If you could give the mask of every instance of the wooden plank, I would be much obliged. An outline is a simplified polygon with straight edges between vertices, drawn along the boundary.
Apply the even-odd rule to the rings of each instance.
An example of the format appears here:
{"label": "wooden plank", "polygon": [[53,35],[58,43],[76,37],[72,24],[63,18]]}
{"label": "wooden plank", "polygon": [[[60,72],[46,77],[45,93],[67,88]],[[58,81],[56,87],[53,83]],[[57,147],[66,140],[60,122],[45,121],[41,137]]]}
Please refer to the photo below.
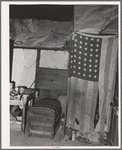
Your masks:
{"label": "wooden plank", "polygon": [[36,88],[43,89],[60,89],[65,91],[67,90],[68,82],[68,70],[61,69],[57,69],[43,68],[39,68],[38,66],[36,76]]}
{"label": "wooden plank", "polygon": [[68,70],[61,69],[57,69],[45,68],[38,67],[37,70],[37,76],[40,76],[40,74],[48,75],[59,76],[63,76],[68,77]]}
{"label": "wooden plank", "polygon": [[45,89],[56,89],[67,90],[67,85],[68,87],[67,83],[62,83],[60,82],[54,83],[50,81],[51,82],[45,81],[38,81],[36,86],[38,87],[36,88]]}
{"label": "wooden plank", "polygon": [[[43,76],[39,78],[36,79],[37,84],[37,88],[41,88],[40,87],[42,88],[43,84],[45,86],[50,86],[52,88],[53,85],[54,87],[53,89],[55,89],[55,86],[56,84],[56,87],[61,87],[61,88],[65,87],[67,88],[68,82],[68,78],[60,77],[50,76],[49,78],[46,74],[45,76]],[[59,89],[61,89],[59,88],[57,88]]]}
{"label": "wooden plank", "polygon": [[[55,77],[49,78],[44,77],[40,78],[37,78],[36,81],[38,85],[40,81],[41,82],[43,82],[40,84],[52,84],[56,85],[54,84],[59,85],[57,84],[62,85],[64,86],[64,85],[68,85],[68,80],[63,78],[60,78],[56,79]],[[68,86],[66,86],[66,87],[67,87]]]}
{"label": "wooden plank", "polygon": [[55,48],[57,47],[49,47],[51,48],[47,47],[32,47],[20,46],[14,45],[13,47],[17,49],[21,48],[24,49],[29,49],[27,50],[36,49],[43,50],[47,50],[60,51],[70,51],[70,48],[60,47]]}
{"label": "wooden plank", "polygon": [[55,88],[55,85],[60,87],[64,87],[62,86],[67,87],[67,84],[65,83],[60,82],[62,81],[57,82],[51,81],[43,81],[37,80],[38,82],[38,86],[40,83],[41,86],[45,85],[43,86],[54,86]]}
{"label": "wooden plank", "polygon": [[40,80],[43,81],[47,81],[58,82],[56,81],[60,82],[58,81],[63,82],[68,82],[68,77],[59,76],[49,75],[39,74],[41,75],[37,76],[36,81]]}
{"label": "wooden plank", "polygon": [[36,69],[35,80],[35,87],[37,87],[36,84],[37,84],[36,80],[38,72],[37,69],[38,71],[39,66],[40,54],[40,50],[38,50],[37,53],[36,65]]}

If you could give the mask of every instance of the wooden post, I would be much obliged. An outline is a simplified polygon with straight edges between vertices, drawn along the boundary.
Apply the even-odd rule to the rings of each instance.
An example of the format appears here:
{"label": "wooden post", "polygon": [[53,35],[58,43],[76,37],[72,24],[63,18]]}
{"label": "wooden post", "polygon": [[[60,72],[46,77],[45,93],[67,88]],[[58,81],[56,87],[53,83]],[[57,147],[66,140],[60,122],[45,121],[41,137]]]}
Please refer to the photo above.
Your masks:
{"label": "wooden post", "polygon": [[21,134],[24,135],[25,133],[25,105],[27,104],[24,104],[22,112],[22,119],[21,130]]}

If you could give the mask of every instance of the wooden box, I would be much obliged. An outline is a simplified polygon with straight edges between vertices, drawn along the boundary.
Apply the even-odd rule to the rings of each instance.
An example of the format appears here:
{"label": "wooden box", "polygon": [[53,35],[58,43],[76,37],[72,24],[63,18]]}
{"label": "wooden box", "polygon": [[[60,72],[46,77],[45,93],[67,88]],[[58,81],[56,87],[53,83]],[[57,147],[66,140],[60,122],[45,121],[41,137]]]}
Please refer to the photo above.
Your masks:
{"label": "wooden box", "polygon": [[50,137],[50,139],[53,139],[56,132],[58,128],[60,122],[61,112],[61,105],[60,101],[52,99],[42,99],[37,102],[36,103],[30,110],[29,115],[29,127],[28,125],[29,132],[29,136],[47,137]]}

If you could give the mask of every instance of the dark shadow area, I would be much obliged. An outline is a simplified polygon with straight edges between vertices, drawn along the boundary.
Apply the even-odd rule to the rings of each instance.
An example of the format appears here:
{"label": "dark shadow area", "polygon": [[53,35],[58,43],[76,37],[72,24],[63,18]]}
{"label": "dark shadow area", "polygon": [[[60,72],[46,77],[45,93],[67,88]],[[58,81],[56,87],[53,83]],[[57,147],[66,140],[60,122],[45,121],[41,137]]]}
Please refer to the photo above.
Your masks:
{"label": "dark shadow area", "polygon": [[73,5],[10,5],[10,18],[14,18],[23,19],[28,18],[49,20],[60,21],[71,21],[73,19],[73,15],[74,7]]}

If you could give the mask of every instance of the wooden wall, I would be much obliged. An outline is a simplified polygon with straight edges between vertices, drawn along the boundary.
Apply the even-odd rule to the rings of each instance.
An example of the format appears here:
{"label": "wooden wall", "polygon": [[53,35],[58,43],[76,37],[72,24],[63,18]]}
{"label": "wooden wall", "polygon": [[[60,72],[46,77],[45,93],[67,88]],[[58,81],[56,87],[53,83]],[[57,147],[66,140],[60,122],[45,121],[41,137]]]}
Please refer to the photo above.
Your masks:
{"label": "wooden wall", "polygon": [[66,70],[55,69],[45,68],[37,68],[36,73],[36,87],[42,89],[49,89],[47,90],[55,89],[59,89],[63,91],[67,91],[68,81],[68,71]]}
{"label": "wooden wall", "polygon": [[37,57],[37,63],[36,72],[35,87],[42,90],[48,91],[48,95],[50,94],[51,96],[56,97],[58,96],[56,95],[64,95],[65,92],[65,96],[67,94],[68,82],[68,70],[63,69],[59,69],[45,68],[39,67],[39,60],[41,59],[40,56],[40,50],[38,50]]}

